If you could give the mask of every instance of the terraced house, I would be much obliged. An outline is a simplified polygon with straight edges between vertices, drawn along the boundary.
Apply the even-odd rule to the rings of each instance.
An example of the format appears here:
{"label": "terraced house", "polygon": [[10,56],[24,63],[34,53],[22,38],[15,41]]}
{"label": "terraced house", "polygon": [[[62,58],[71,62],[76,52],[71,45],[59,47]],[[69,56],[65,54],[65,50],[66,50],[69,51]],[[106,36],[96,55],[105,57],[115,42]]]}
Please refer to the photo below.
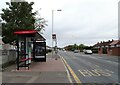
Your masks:
{"label": "terraced house", "polygon": [[111,55],[120,56],[120,40],[114,40],[110,41],[110,40],[106,42],[104,41],[99,42],[92,47],[99,49],[98,50],[98,54],[106,54]]}

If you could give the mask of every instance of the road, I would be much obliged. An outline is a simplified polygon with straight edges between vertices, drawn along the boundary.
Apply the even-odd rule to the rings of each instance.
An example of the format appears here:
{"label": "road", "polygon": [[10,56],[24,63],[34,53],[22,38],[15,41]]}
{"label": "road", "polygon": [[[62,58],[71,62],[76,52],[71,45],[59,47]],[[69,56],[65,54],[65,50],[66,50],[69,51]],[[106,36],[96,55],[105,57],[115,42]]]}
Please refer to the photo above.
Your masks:
{"label": "road", "polygon": [[59,51],[59,55],[64,58],[64,59],[71,68],[76,75],[82,84],[83,83],[118,83],[118,61],[117,57],[113,56],[99,55],[92,54],[92,55],[82,53],[78,53],[70,52]]}

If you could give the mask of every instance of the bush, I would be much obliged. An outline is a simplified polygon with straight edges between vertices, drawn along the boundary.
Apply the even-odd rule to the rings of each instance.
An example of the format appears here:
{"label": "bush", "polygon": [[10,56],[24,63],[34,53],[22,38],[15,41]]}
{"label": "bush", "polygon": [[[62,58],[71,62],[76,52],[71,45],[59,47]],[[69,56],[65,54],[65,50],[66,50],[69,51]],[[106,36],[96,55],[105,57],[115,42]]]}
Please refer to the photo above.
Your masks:
{"label": "bush", "polygon": [[52,52],[52,50],[50,49],[46,49],[46,53]]}
{"label": "bush", "polygon": [[93,53],[98,53],[98,49],[94,48],[92,50]]}

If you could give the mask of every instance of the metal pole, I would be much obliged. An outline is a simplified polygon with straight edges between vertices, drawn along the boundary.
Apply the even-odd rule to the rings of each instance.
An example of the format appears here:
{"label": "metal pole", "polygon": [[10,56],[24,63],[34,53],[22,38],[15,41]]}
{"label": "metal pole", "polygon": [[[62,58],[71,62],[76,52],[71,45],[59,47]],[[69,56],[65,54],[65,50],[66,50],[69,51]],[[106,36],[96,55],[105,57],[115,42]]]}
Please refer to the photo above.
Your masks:
{"label": "metal pole", "polygon": [[[118,3],[118,40],[120,40],[120,0]],[[118,81],[120,84],[120,78],[119,80],[120,77],[118,77]],[[120,69],[120,64],[119,62],[118,69]],[[118,63],[120,60],[120,58],[118,58]],[[119,75],[119,74],[118,73],[118,75]]]}
{"label": "metal pole", "polygon": [[56,48],[55,49],[57,55],[57,37],[55,41],[55,46]]}
{"label": "metal pole", "polygon": [[52,33],[53,35],[53,31],[54,19],[54,10],[52,10]]}
{"label": "metal pole", "polygon": [[19,36],[16,43],[17,43],[17,57],[16,61],[17,65],[17,70],[19,70]]}
{"label": "metal pole", "polygon": [[[54,19],[53,21],[54,17],[54,10],[52,10],[52,34],[53,36],[53,31]],[[52,58],[53,56],[53,37],[52,39]]]}
{"label": "metal pole", "polygon": [[[56,10],[52,10],[52,33],[53,35],[54,23],[54,11]],[[53,37],[52,40],[52,58],[53,56],[53,52],[54,54],[53,50],[54,52],[53,41]],[[60,9],[58,10],[56,11],[63,11]],[[57,45],[57,44],[56,43],[56,45]]]}

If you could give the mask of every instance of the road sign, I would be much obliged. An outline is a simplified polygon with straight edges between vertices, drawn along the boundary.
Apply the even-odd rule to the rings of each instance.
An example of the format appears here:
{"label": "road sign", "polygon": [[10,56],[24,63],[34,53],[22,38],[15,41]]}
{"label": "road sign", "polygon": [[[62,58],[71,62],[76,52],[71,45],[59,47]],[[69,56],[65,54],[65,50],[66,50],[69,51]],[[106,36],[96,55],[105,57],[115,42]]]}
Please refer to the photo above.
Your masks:
{"label": "road sign", "polygon": [[56,39],[56,34],[52,34],[52,39]]}

